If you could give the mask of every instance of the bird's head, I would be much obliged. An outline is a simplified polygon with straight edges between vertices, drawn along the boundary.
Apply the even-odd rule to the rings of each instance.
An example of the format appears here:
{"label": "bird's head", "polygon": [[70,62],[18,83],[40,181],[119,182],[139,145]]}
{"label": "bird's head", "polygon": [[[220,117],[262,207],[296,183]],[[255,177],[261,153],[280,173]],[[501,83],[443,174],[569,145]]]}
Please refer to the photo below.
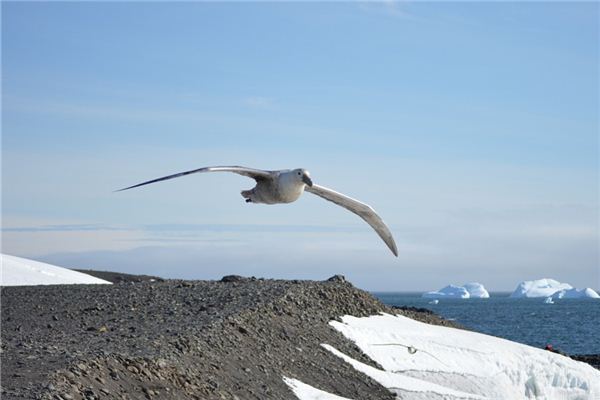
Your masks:
{"label": "bird's head", "polygon": [[304,169],[300,168],[292,171],[297,180],[298,180],[309,186],[313,186],[313,183],[310,177],[310,172]]}

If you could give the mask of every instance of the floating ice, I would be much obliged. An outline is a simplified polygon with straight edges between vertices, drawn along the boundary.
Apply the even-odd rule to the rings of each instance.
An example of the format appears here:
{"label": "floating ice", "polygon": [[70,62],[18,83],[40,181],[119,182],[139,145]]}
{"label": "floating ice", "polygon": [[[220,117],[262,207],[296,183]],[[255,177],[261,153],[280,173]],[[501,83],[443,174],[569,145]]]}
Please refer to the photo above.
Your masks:
{"label": "floating ice", "polygon": [[437,291],[426,292],[421,296],[424,298],[463,298],[465,299],[470,297],[470,295],[466,288],[459,286],[449,285]]}
{"label": "floating ice", "polygon": [[580,289],[572,288],[574,289],[561,290],[553,294],[551,298],[558,299],[562,299],[583,298],[592,298],[596,299],[600,298],[600,296],[597,292],[590,288]]}
{"label": "floating ice", "polygon": [[460,298],[464,299],[471,298],[489,298],[489,294],[483,285],[479,283],[475,282],[471,282],[461,286],[449,285],[437,291],[433,291],[425,293],[421,296],[424,298]]}
{"label": "floating ice", "polygon": [[562,283],[552,279],[543,279],[521,282],[510,296],[512,298],[524,298],[547,297],[551,297],[555,299],[570,298],[600,298],[600,295],[590,288],[580,289],[573,288],[572,286],[567,283]]}
{"label": "floating ice", "polygon": [[469,282],[471,283],[466,283],[463,285],[470,295],[470,298],[488,298],[490,297],[488,292],[482,284],[475,282]]}

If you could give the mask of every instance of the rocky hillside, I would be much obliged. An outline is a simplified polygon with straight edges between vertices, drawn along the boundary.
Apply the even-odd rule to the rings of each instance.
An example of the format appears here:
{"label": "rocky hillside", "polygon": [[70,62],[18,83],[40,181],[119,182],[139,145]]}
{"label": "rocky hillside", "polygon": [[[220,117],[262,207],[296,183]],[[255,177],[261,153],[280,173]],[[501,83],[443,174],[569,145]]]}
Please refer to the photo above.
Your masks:
{"label": "rocky hillside", "polygon": [[[321,343],[328,343],[357,359],[372,364],[357,348],[328,325],[329,321],[343,315],[367,316],[381,312],[393,312],[369,294],[356,288],[337,275],[325,282],[266,280],[252,278],[226,277],[219,281],[167,281],[117,279],[115,285],[75,285],[3,288],[2,296],[2,399],[98,399],[102,398],[135,399],[295,399],[283,380],[284,376],[294,378],[326,391],[350,398],[371,399],[393,398],[386,389],[355,370],[321,347]],[[407,315],[436,323],[446,323],[434,315],[406,309]]]}
{"label": "rocky hillside", "polygon": [[228,276],[219,281],[183,281],[102,274],[104,278],[111,277],[115,285],[68,285],[2,288],[1,361],[2,399],[296,399],[282,377],[294,378],[327,392],[354,399],[390,399],[395,398],[383,387],[324,349],[321,344],[326,343],[362,362],[375,365],[356,347],[327,324],[342,315],[366,316],[383,312],[403,314],[411,318],[434,324],[453,325],[424,309],[390,309],[366,292],[357,289],[339,275],[324,282],[268,280]]}

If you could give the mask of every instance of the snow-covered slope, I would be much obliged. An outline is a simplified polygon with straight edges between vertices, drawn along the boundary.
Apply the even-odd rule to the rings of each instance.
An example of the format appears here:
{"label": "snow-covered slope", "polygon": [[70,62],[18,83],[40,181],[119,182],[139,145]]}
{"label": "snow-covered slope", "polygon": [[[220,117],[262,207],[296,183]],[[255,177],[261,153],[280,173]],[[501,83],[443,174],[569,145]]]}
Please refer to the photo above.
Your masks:
{"label": "snow-covered slope", "polygon": [[294,393],[298,399],[305,400],[352,400],[350,399],[332,394],[313,387],[298,380],[286,377],[284,377],[283,380]]}
{"label": "snow-covered slope", "polygon": [[[463,330],[426,324],[401,316],[383,315],[361,318],[349,316],[342,317],[342,322],[332,321],[331,325],[352,341],[366,354],[385,369],[379,369],[353,359],[327,344],[322,345],[328,350],[389,389],[403,399],[555,399],[600,399],[600,372],[588,365],[558,354],[487,335]],[[299,399],[329,399],[321,392],[314,396],[301,396],[302,391],[296,390]]]}
{"label": "snow-covered slope", "polygon": [[59,284],[110,284],[110,282],[85,274],[64,268],[32,260],[3,254],[0,254],[0,286],[50,285]]}
{"label": "snow-covered slope", "polygon": [[426,292],[421,296],[424,298],[433,298],[437,299],[444,298],[460,298],[464,299],[471,298],[489,298],[489,294],[482,284],[475,282],[465,283],[463,286],[449,285],[437,291]]}
{"label": "snow-covered slope", "polygon": [[583,289],[576,289],[567,283],[562,283],[552,279],[543,278],[538,280],[526,281],[521,282],[510,296],[512,298],[525,298],[548,297],[552,297],[556,299],[567,298],[582,298],[586,297],[593,298],[600,298],[600,296],[593,290],[589,288]]}

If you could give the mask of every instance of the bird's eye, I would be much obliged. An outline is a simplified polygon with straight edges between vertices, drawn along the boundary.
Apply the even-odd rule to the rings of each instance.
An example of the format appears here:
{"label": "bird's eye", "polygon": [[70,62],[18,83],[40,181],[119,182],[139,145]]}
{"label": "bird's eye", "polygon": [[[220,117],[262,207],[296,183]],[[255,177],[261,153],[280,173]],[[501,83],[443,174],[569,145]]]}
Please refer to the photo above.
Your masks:
{"label": "bird's eye", "polygon": [[298,173],[299,177],[301,174],[299,171]]}

